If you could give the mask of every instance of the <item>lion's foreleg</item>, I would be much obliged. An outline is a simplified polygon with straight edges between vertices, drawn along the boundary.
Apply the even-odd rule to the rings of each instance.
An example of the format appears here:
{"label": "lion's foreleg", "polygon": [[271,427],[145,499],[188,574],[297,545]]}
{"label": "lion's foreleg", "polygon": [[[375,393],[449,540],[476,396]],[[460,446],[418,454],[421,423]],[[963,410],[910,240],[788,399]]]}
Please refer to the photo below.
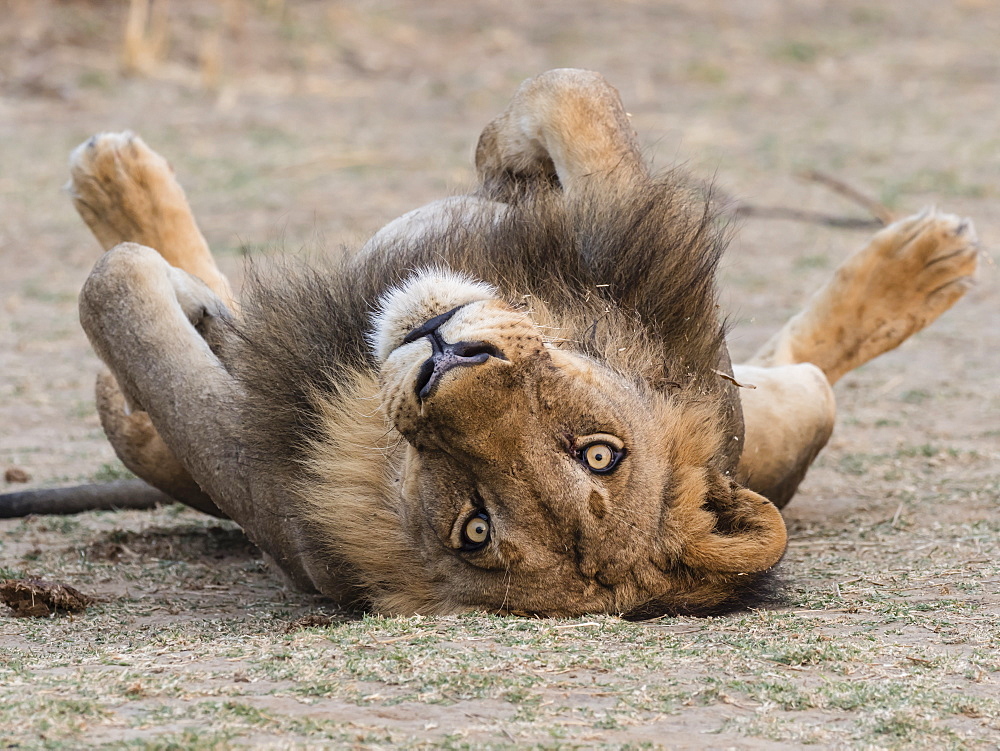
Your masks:
{"label": "lion's foreleg", "polygon": [[[234,302],[230,285],[218,268],[196,223],[183,191],[166,160],[147,146],[137,135],[126,132],[97,134],[73,151],[70,160],[71,177],[67,187],[76,208],[105,250],[124,242],[134,242],[155,248],[170,265],[198,277],[232,310]],[[172,497],[205,511],[218,514],[218,510],[158,435],[147,413],[130,405],[111,375],[106,372],[99,376],[96,386],[97,406],[104,430],[123,463],[140,477]],[[211,331],[204,328],[200,332],[212,342]]]}
{"label": "lion's foreleg", "polygon": [[201,488],[229,513],[224,500],[247,498],[246,479],[238,466],[239,446],[236,425],[239,390],[197,329],[207,317],[222,318],[229,314],[221,301],[202,282],[169,265],[156,251],[127,242],[109,251],[97,263],[80,293],[80,320],[97,353],[108,366],[125,398],[121,402],[115,393],[105,394],[110,415],[144,411],[169,450]]}
{"label": "lion's foreleg", "polygon": [[972,223],[952,215],[929,211],[895,222],[876,234],[868,244],[848,258],[837,270],[832,279],[811,298],[804,309],[792,319],[750,360],[751,365],[768,366],[810,362],[821,368],[832,385],[851,370],[892,349],[936,319],[963,295],[970,285],[977,265],[978,247]]}
{"label": "lion's foreleg", "polygon": [[169,496],[203,512],[218,516],[223,515],[211,499],[198,485],[160,436],[146,411],[130,407],[111,372],[104,370],[98,376],[96,386],[96,399],[98,412],[104,432],[124,465],[138,477]]}
{"label": "lion's foreleg", "polygon": [[832,388],[820,369],[807,363],[764,368],[747,365],[734,366],[735,379],[745,386],[740,392],[745,428],[744,445],[737,471],[737,481],[768,498],[780,508],[790,500],[819,451],[825,446],[833,430],[836,408]]}
{"label": "lion's foreleg", "polygon": [[834,424],[835,404],[831,387],[844,374],[896,346],[934,320],[958,300],[971,284],[978,253],[974,229],[967,220],[930,211],[906,218],[883,229],[839,267],[831,280],[746,365],[735,368],[737,380],[754,384],[757,389],[741,391],[746,429],[745,447],[738,469],[743,483],[781,505],[791,497],[813,459],[828,439]]}
{"label": "lion's foreleg", "polygon": [[202,281],[168,264],[160,254],[147,247],[125,242],[102,255],[88,278],[80,294],[80,320],[97,353],[106,364],[132,407],[146,412],[159,437],[191,477],[222,512],[239,523],[254,542],[275,559],[298,587],[311,588],[314,580],[303,569],[301,532],[295,525],[287,488],[276,487],[272,480],[251,471],[241,439],[242,390],[217,357],[201,332],[220,325],[229,314],[223,302]]}

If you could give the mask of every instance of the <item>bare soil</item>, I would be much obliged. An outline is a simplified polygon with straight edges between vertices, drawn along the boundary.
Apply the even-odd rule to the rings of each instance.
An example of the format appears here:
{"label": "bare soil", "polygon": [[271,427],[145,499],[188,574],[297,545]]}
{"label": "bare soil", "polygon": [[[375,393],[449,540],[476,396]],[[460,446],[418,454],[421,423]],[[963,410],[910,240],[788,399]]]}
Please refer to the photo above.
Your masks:
{"label": "bare soil", "polygon": [[[988,0],[911,0],[907,3],[684,0],[329,3],[267,0],[171,4],[163,23],[165,46],[145,40],[145,70],[128,74],[122,60],[126,5],[95,0],[8,0],[0,17],[0,447],[1,490],[115,479],[125,474],[101,434],[91,396],[97,361],[76,321],[76,295],[99,251],[62,193],[68,152],[94,132],[131,128],[172,161],[225,271],[240,280],[245,256],[286,252],[316,256],[342,244],[355,245],[401,212],[469,185],[474,139],[522,79],[551,67],[598,69],[619,88],[650,157],[660,166],[683,165],[741,200],[860,216],[857,208],[794,175],[808,168],[838,174],[901,213],[931,205],[973,218],[984,248],[980,284],[932,327],[841,381],[837,388],[840,419],[833,439],[788,509],[787,606],[717,618],[625,623],[612,618],[547,621],[489,617],[384,619],[341,614],[286,588],[233,526],[172,506],[152,512],[108,512],[0,521],[0,577],[54,580],[99,599],[82,614],[39,619],[0,615],[0,739],[19,748],[102,746],[138,748],[584,746],[702,748],[998,748],[1000,721],[1000,322],[996,266],[1000,228],[1000,6]],[[750,354],[859,243],[864,232],[747,218],[733,243],[724,270],[724,302],[734,321],[733,359]]]}

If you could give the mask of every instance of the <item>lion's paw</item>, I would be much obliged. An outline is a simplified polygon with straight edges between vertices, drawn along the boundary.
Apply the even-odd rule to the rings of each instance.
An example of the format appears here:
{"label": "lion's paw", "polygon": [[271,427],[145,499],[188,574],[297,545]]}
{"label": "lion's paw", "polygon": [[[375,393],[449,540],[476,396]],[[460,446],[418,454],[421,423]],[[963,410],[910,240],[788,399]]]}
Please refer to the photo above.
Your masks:
{"label": "lion's paw", "polygon": [[[928,325],[956,302],[971,285],[978,259],[977,236],[970,220],[926,209],[919,214],[894,223],[877,234],[868,246],[849,259],[837,274],[855,278],[852,283],[858,286],[855,295],[863,291],[867,300],[860,300],[862,313],[874,324],[895,318],[906,323],[898,328],[907,330],[903,338]],[[902,339],[889,346],[901,343]]]}
{"label": "lion's paw", "polygon": [[185,196],[166,160],[151,149],[136,134],[126,131],[119,133],[104,133],[93,136],[74,150],[70,158],[71,179],[66,186],[78,211],[106,250],[121,242],[135,242],[159,248],[163,230],[156,223],[170,221],[178,210],[183,215],[189,213]]}
{"label": "lion's paw", "polygon": [[892,224],[874,237],[870,245],[858,254],[858,261],[870,267],[867,271],[873,283],[883,288],[881,297],[895,300],[901,312],[919,313],[929,323],[950,307],[968,288],[975,272],[979,251],[975,229],[970,221],[951,214],[940,214],[932,210],[925,210],[919,214]]}
{"label": "lion's paw", "polygon": [[851,257],[838,269],[834,279],[821,295],[826,305],[829,324],[841,332],[834,349],[842,350],[834,368],[842,374],[897,346],[910,336],[930,324],[955,303],[971,285],[979,254],[975,230],[970,220],[928,210],[894,223],[875,235],[869,244]]}
{"label": "lion's paw", "polygon": [[975,230],[969,220],[928,210],[894,223],[877,233],[868,244],[843,262],[829,283],[814,296],[804,310],[790,321],[757,355],[758,362],[772,364],[810,362],[820,367],[832,384],[849,371],[894,348],[939,317],[959,299],[972,284],[979,253]]}

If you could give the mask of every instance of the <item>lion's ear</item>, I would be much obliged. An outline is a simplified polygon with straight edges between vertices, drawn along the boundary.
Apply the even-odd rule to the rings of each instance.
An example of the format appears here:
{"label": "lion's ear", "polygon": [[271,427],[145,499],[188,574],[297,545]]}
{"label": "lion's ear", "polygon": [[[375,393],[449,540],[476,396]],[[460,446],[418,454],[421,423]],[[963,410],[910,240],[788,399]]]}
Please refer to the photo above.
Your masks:
{"label": "lion's ear", "polygon": [[679,494],[676,507],[685,540],[682,561],[693,568],[723,573],[752,573],[762,571],[776,564],[784,554],[787,541],[786,529],[779,511],[768,499],[739,485],[720,473],[708,478],[702,477],[700,492]]}

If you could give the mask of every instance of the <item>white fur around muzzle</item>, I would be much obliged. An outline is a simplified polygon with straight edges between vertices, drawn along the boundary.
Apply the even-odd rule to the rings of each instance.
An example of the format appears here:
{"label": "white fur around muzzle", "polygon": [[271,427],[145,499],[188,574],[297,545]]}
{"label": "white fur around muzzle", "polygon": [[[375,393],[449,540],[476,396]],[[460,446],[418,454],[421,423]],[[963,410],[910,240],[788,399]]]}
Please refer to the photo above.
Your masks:
{"label": "white fur around muzzle", "polygon": [[491,286],[467,276],[443,269],[430,269],[417,273],[399,286],[388,291],[380,300],[378,312],[373,315],[373,325],[369,340],[373,352],[379,362],[384,362],[410,331],[435,316],[473,302],[497,298],[497,291]]}

